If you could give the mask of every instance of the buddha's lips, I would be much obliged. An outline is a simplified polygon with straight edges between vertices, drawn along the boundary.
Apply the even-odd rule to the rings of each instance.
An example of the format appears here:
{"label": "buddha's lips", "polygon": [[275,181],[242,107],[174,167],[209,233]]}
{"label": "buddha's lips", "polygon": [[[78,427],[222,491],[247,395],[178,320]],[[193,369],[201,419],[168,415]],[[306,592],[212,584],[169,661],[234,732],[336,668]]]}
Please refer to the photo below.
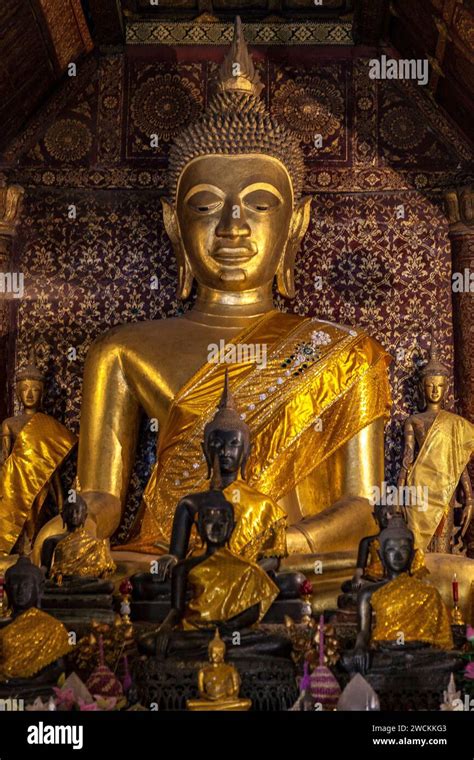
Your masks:
{"label": "buddha's lips", "polygon": [[221,264],[230,266],[235,265],[240,265],[247,262],[255,256],[257,252],[256,250],[252,250],[245,246],[235,247],[223,246],[215,249],[211,254],[213,258]]}

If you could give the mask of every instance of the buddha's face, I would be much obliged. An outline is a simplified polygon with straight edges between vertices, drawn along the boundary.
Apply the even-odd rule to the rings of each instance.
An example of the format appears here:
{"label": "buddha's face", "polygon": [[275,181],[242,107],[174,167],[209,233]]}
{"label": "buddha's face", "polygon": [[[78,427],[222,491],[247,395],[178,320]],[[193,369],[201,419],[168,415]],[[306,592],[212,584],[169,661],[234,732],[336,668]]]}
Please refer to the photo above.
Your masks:
{"label": "buddha's face", "polygon": [[39,594],[38,588],[34,578],[28,574],[17,575],[9,582],[7,589],[7,593],[10,603],[14,610],[19,611],[24,610],[37,605]]}
{"label": "buddha's face", "polygon": [[212,463],[215,461],[215,455],[217,454],[219,461],[221,474],[232,474],[238,472],[245,452],[245,440],[242,430],[219,430],[212,431],[208,439],[207,448],[208,461]]}
{"label": "buddha's face", "polygon": [[25,409],[35,409],[39,407],[43,392],[43,383],[36,380],[24,379],[18,384],[17,391],[18,397],[20,401]]}
{"label": "buddha's face", "polygon": [[74,502],[68,502],[65,506],[63,512],[63,519],[69,530],[72,531],[84,524],[86,517],[86,504],[81,500],[77,500]]}
{"label": "buddha's face", "polygon": [[447,378],[440,375],[434,375],[430,376],[426,376],[423,380],[423,389],[427,403],[440,403],[444,398],[447,388]]}
{"label": "buddha's face", "polygon": [[388,571],[398,574],[409,570],[412,558],[413,550],[413,542],[408,538],[389,538],[385,543],[383,549],[383,554],[384,564]]}
{"label": "buddha's face", "polygon": [[201,536],[208,545],[224,545],[232,533],[233,523],[233,519],[231,510],[218,507],[209,506],[204,509],[200,518],[200,532]]}
{"label": "buddha's face", "polygon": [[224,662],[225,647],[221,646],[213,646],[209,648],[209,659],[211,663],[215,664],[219,664]]}
{"label": "buddha's face", "polygon": [[180,236],[194,276],[200,284],[221,291],[244,291],[272,282],[288,237],[293,211],[293,191],[288,173],[279,161],[270,157],[259,155],[220,156],[201,156],[186,165],[178,183],[176,209]]}

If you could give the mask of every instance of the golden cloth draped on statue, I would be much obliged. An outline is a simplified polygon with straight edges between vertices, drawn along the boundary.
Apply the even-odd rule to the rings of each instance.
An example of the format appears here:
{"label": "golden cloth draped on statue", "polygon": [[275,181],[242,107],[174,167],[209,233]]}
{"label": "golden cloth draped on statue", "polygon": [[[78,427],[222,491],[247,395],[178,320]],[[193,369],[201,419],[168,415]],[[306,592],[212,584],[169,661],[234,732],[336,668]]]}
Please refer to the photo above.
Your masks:
{"label": "golden cloth draped on statue", "polygon": [[105,577],[116,570],[116,566],[111,557],[108,540],[95,538],[89,535],[86,530],[82,527],[66,535],[57,545],[54,552],[52,564],[52,575],[55,579],[62,575]]}
{"label": "golden cloth draped on statue", "polygon": [[[176,396],[166,424],[160,435],[156,464],[144,493],[145,510],[139,538],[127,547],[135,551],[167,551],[176,504],[188,492],[206,489],[201,444],[204,426],[212,417],[221,394],[227,366],[234,399],[251,431],[252,449],[247,466],[247,482],[253,488],[277,501],[333,455],[336,450],[376,419],[389,416],[390,393],[386,371],[390,358],[380,345],[361,331],[310,318],[272,311],[227,343],[227,347],[266,346],[266,366],[248,360],[204,364]],[[315,513],[313,503],[307,503],[305,516]]]}
{"label": "golden cloth draped on statue", "polygon": [[75,446],[78,438],[51,416],[38,412],[33,415],[17,436],[11,453],[0,468],[0,552],[10,553],[16,542],[30,513],[36,498],[39,497],[38,512],[47,496],[49,482],[57,469]]}
{"label": "golden cloth draped on statue", "polygon": [[376,623],[372,635],[372,642],[397,641],[402,633],[405,642],[424,642],[439,648],[448,650],[453,648],[453,642],[451,628],[447,609],[439,593],[435,587],[406,573],[402,574],[373,593],[371,602],[375,615]]}
{"label": "golden cloth draped on statue", "polygon": [[14,678],[25,678],[33,676],[44,668],[71,651],[68,634],[64,625],[53,617],[37,608],[31,608],[21,614],[5,627],[0,630],[0,680],[4,681]]}
{"label": "golden cloth draped on statue", "polygon": [[259,621],[263,618],[274,600],[279,595],[279,589],[260,566],[233,554],[227,549],[218,549],[215,553],[189,571],[188,582],[193,591],[193,597],[187,606],[182,627],[187,630],[204,626],[221,621],[228,621],[256,604],[260,604]]}
{"label": "golden cloth draped on statue", "polygon": [[259,556],[269,556],[282,557],[286,555],[286,514],[274,501],[253,489],[244,480],[238,479],[223,490],[226,499],[233,504],[234,511],[235,527],[229,542],[229,548],[233,553],[255,562]]}
{"label": "golden cloth draped on statue", "polygon": [[425,552],[440,523],[450,507],[450,503],[463,471],[469,461],[474,449],[474,424],[459,416],[441,409],[437,415],[420,449],[416,461],[407,476],[407,486],[417,490],[426,488],[427,502],[417,499],[417,504],[408,508],[408,523],[415,536],[415,544]]}

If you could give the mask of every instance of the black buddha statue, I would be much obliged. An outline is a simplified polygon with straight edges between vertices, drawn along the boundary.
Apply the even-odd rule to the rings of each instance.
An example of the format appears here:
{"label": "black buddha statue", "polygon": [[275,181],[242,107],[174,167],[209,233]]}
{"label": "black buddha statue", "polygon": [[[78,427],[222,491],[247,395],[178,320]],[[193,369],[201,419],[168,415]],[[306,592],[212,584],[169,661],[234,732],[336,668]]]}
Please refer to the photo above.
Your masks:
{"label": "black buddha statue", "polygon": [[[278,568],[280,557],[286,555],[286,514],[272,499],[249,486],[245,480],[246,465],[251,449],[250,430],[236,408],[228,383],[228,375],[226,370],[224,389],[215,417],[205,425],[202,447],[208,468],[208,477],[218,478],[219,485],[227,499],[233,503],[235,523],[229,547],[234,554],[253,560],[262,560],[267,570]],[[157,561],[157,580],[163,582],[169,575],[171,568],[188,554],[192,540],[192,531],[199,508],[208,501],[208,491],[189,494],[180,500],[174,516],[169,553]],[[219,473],[215,472],[218,464]]]}
{"label": "black buddha statue", "polygon": [[[378,536],[380,559],[384,570],[383,578],[362,588],[358,596],[358,632],[354,650],[345,654],[342,659],[345,668],[351,672],[367,673],[371,662],[371,651],[390,650],[398,652],[423,647],[433,647],[443,650],[450,650],[453,646],[452,635],[447,610],[437,589],[427,582],[419,579],[412,573],[412,564],[415,553],[413,534],[406,524],[401,514],[395,514]],[[372,631],[372,612],[375,612],[375,625]]]}
{"label": "black buddha statue", "polygon": [[63,656],[71,650],[67,631],[63,624],[40,609],[44,586],[44,573],[25,556],[20,556],[15,565],[7,570],[5,576],[5,589],[12,614],[11,621],[0,630],[0,683],[8,682],[8,688],[15,689],[20,695],[24,689],[33,690],[35,686],[55,683],[64,669]]}
{"label": "black buddha statue", "polygon": [[74,500],[65,503],[62,513],[63,522],[67,532],[49,537],[43,543],[41,554],[41,564],[50,577],[46,584],[43,602],[43,608],[69,625],[84,625],[93,620],[111,624],[114,618],[113,603],[113,582],[107,578],[115,571],[115,564],[111,557],[108,540],[100,539],[90,535],[85,527],[87,516],[87,504],[80,494],[76,492]]}
{"label": "black buddha statue", "polygon": [[[173,567],[171,581],[171,608],[165,620],[157,630],[146,634],[138,641],[141,653],[186,659],[197,659],[205,657],[208,645],[217,628],[230,651],[228,656],[268,655],[289,657],[292,646],[286,637],[274,636],[250,628],[260,621],[280,591],[264,570],[259,565],[232,552],[229,548],[230,541],[234,527],[234,506],[227,500],[222,492],[216,489],[206,492],[206,499],[199,504],[197,515],[197,530],[205,549],[204,553],[181,560]],[[187,602],[187,592],[191,588],[192,598]]]}

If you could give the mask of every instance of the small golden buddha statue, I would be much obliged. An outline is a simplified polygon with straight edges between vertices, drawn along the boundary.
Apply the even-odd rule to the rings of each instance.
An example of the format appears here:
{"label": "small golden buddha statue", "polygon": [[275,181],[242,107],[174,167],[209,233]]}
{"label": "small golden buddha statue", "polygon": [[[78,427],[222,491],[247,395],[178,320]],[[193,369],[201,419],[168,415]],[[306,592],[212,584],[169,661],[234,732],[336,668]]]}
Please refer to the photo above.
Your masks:
{"label": "small golden buddha statue", "polygon": [[[411,503],[406,507],[409,526],[414,533],[417,547],[424,551],[450,554],[454,549],[459,551],[473,515],[474,498],[467,466],[474,450],[474,425],[460,416],[443,409],[443,403],[447,390],[450,373],[439,359],[437,343],[433,335],[429,362],[422,368],[421,377],[426,406],[424,411],[411,415],[406,421],[404,431],[405,440],[402,464],[398,486],[407,488]],[[454,509],[458,485],[463,493],[464,501],[460,535],[460,545],[455,547]]]}
{"label": "small golden buddha statue", "polygon": [[[51,565],[50,577],[57,582],[65,578],[105,578],[109,576],[116,570],[116,566],[112,559],[108,539],[99,539],[90,535],[84,527],[87,516],[87,504],[78,492],[74,501],[66,502],[61,515],[68,533],[64,536],[58,536],[56,542],[54,537],[47,539],[43,545],[42,559],[45,566]],[[52,552],[51,564],[44,557]],[[54,541],[54,546],[49,544]]]}
{"label": "small golden buddha statue", "polygon": [[198,673],[198,686],[200,698],[187,700],[187,709],[194,711],[213,711],[217,710],[236,711],[248,711],[251,706],[251,700],[239,698],[240,682],[239,674],[233,665],[225,663],[226,646],[220,637],[218,628],[216,628],[215,635],[209,644],[208,651],[210,664],[200,669]]}
{"label": "small golden buddha statue", "polygon": [[[294,297],[294,260],[308,226],[311,197],[303,197],[304,157],[297,139],[268,112],[260,95],[263,87],[245,43],[238,19],[233,43],[219,71],[216,93],[202,117],[181,132],[171,149],[169,163],[169,197],[162,202],[165,227],[178,260],[179,298],[188,299],[194,279],[197,283],[197,299],[192,308],[179,317],[120,325],[99,338],[89,350],[84,375],[78,471],[82,492],[99,536],[110,536],[119,526],[132,470],[142,410],[158,422],[157,461],[144,495],[144,514],[136,550],[168,552],[176,505],[184,495],[201,489],[207,477],[201,449],[204,427],[210,420],[220,397],[226,366],[235,402],[251,431],[253,444],[246,467],[248,485],[278,502],[288,516],[287,547],[290,555],[352,549],[373,527],[369,498],[375,484],[381,484],[384,476],[384,421],[389,415],[390,395],[386,369],[390,358],[380,345],[359,329],[275,310],[271,291],[275,277],[280,295]],[[39,538],[58,532],[58,519]],[[224,359],[216,361],[216,347],[224,346]]]}
{"label": "small golden buddha statue", "polygon": [[16,392],[24,411],[4,420],[1,427],[0,505],[0,553],[10,554],[17,543],[21,533],[25,531],[29,540],[33,540],[44,521],[43,508],[48,495],[51,499],[53,514],[59,512],[63,505],[63,493],[59,474],[60,466],[76,444],[77,438],[54,418],[40,411],[45,382],[45,377],[35,364],[35,352],[33,348],[28,364],[18,371],[16,377]]}

